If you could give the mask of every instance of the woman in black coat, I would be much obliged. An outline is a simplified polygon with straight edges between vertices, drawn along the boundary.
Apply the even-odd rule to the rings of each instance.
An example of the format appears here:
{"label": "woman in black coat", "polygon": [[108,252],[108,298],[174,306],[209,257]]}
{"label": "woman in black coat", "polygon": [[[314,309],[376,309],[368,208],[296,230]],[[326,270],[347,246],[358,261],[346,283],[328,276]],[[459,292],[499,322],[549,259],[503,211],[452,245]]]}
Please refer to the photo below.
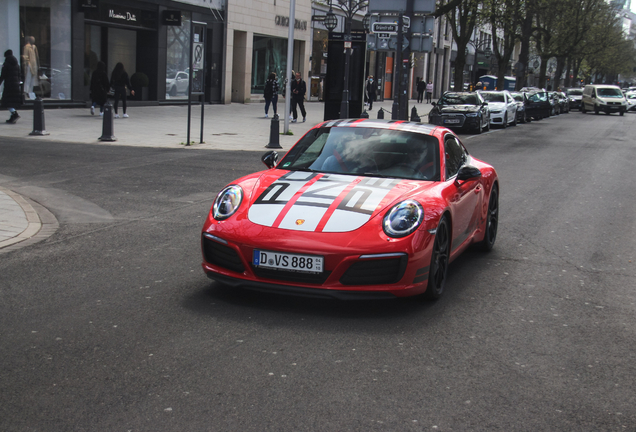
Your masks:
{"label": "woman in black coat", "polygon": [[15,124],[18,118],[20,117],[16,109],[22,107],[22,94],[20,86],[21,81],[19,64],[11,49],[4,52],[4,62],[0,76],[0,85],[4,82],[4,89],[2,95],[1,107],[8,109],[11,113],[10,118],[5,122]]}
{"label": "woman in black coat", "polygon": [[100,61],[97,63],[96,70],[92,73],[90,88],[92,101],[91,114],[94,115],[96,105],[100,105],[100,115],[103,115],[104,106],[107,101],[108,93],[110,85],[106,70],[106,66],[104,62]]}
{"label": "woman in black coat", "polygon": [[[116,64],[111,76],[110,84],[115,90],[114,98],[115,98],[114,108],[115,114],[115,118],[119,118],[118,111],[118,102],[120,98],[122,99],[123,117],[127,118],[126,110],[127,108],[126,104],[127,98],[126,87],[131,88],[129,77],[124,68],[123,64],[120,62]],[[131,90],[131,95],[134,95],[134,90]]]}

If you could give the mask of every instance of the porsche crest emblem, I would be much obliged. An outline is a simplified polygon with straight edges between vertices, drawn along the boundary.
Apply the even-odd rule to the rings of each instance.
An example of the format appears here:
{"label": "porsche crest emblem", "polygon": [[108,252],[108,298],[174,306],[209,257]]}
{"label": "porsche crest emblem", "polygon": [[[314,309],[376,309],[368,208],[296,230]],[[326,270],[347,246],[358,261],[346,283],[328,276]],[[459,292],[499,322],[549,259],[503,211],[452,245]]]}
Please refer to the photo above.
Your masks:
{"label": "porsche crest emblem", "polygon": [[299,226],[305,223],[305,220],[303,219],[297,219],[295,223]]}

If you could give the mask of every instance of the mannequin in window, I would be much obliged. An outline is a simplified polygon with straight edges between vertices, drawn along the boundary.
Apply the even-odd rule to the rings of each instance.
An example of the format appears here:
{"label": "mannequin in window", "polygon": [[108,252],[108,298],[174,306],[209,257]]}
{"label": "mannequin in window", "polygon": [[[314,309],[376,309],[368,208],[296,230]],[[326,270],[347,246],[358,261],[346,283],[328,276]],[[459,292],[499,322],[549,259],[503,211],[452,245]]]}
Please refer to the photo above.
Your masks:
{"label": "mannequin in window", "polygon": [[28,96],[32,93],[35,86],[39,86],[39,56],[37,48],[35,44],[35,38],[32,36],[27,36],[25,45],[23,51],[23,69],[25,74],[24,91]]}

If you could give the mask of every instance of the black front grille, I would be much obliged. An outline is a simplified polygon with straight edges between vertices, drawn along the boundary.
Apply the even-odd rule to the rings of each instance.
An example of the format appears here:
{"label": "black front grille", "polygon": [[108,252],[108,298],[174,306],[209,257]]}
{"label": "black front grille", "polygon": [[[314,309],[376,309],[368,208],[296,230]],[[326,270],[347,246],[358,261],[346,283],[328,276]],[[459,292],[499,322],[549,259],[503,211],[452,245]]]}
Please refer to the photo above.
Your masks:
{"label": "black front grille", "polygon": [[325,271],[319,274],[313,274],[298,272],[294,272],[282,270],[275,270],[252,267],[254,274],[260,278],[264,278],[283,281],[292,282],[296,283],[322,284],[326,281],[331,272]]}
{"label": "black front grille", "polygon": [[370,259],[358,261],[351,266],[340,279],[340,283],[344,285],[373,285],[390,284],[398,282],[402,277],[406,268],[407,260],[407,256],[400,257],[385,259]]}
{"label": "black front grille", "polygon": [[235,250],[227,246],[211,240],[203,236],[202,241],[204,258],[208,263],[231,270],[236,272],[243,273],[245,268],[239,256]]}

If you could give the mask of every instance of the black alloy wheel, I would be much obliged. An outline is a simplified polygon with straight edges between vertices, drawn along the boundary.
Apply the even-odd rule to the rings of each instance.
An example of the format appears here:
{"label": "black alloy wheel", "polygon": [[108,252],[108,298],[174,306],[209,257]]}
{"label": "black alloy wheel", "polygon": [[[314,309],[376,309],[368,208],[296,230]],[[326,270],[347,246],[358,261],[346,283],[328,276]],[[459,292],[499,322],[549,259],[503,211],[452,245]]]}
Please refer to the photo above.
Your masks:
{"label": "black alloy wheel", "polygon": [[496,240],[498,225],[498,190],[496,185],[494,185],[490,195],[488,207],[488,213],[486,217],[486,222],[484,239],[478,244],[482,250],[487,251],[492,250]]}
{"label": "black alloy wheel", "polygon": [[436,300],[440,298],[444,291],[447,275],[450,253],[450,226],[445,215],[440,221],[436,231],[435,237],[429,270],[429,278],[427,288],[423,295],[426,300]]}

